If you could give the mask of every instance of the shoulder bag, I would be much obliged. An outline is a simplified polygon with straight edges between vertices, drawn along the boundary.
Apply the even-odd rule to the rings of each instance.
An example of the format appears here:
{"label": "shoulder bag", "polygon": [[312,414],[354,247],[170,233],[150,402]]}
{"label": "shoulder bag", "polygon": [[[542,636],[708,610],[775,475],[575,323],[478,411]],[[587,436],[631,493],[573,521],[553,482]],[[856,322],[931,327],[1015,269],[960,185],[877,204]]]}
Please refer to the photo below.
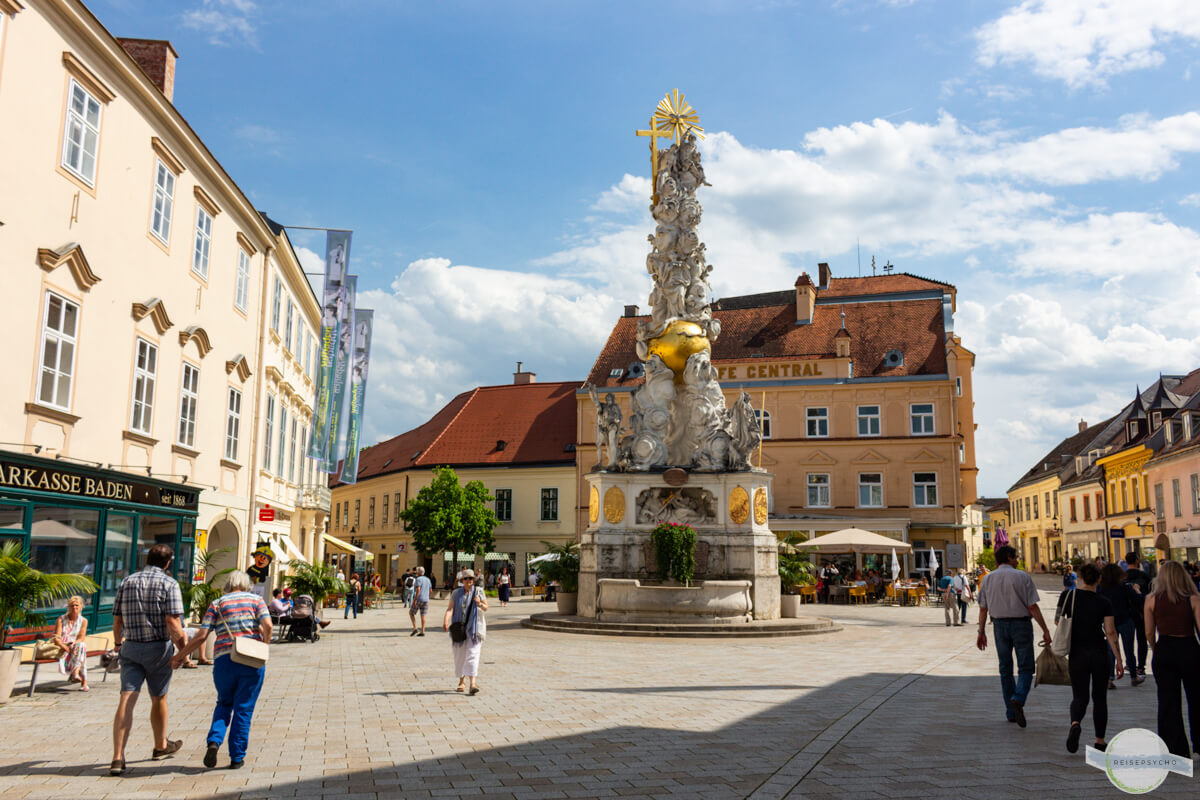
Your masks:
{"label": "shoulder bag", "polygon": [[[486,614],[476,607],[474,613],[478,616],[477,631],[478,637],[482,642],[486,637]],[[476,588],[476,591],[482,593],[484,590]]]}
{"label": "shoulder bag", "polygon": [[1064,613],[1057,622],[1050,649],[1056,655],[1065,657],[1069,654],[1071,647],[1073,611],[1078,590],[1074,588],[1071,593],[1069,610],[1064,607]]}
{"label": "shoulder bag", "polygon": [[269,646],[266,642],[246,636],[234,636],[229,629],[224,617],[219,601],[217,601],[218,614],[226,633],[231,637],[232,645],[230,656],[233,662],[254,668],[261,668],[267,663],[269,656]]}
{"label": "shoulder bag", "polygon": [[60,660],[65,654],[64,649],[58,644],[52,640],[47,639],[36,642],[34,648],[34,659],[39,661]]}

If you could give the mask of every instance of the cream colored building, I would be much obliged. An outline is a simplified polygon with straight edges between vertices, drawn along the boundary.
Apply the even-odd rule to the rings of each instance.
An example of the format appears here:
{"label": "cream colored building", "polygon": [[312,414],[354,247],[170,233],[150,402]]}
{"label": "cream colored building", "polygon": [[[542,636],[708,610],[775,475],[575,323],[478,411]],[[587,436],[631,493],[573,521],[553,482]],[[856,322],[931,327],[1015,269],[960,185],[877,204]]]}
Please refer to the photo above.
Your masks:
{"label": "cream colored building", "polygon": [[[723,329],[711,350],[728,407],[745,391],[761,415],[765,439],[755,462],[773,475],[769,496],[769,526],[780,538],[796,532],[807,537],[856,525],[914,545],[905,570],[924,569],[932,548],[944,569],[953,550],[967,567],[966,552],[981,535],[979,518],[967,508],[977,499],[972,384],[973,355],[953,332],[956,289],[951,285],[904,273],[854,278],[834,278],[827,264],[820,264],[817,283],[802,273],[793,290],[719,299],[712,308]],[[635,354],[638,307],[630,305],[611,333],[587,380],[603,394],[612,392],[628,418],[630,393],[641,383],[641,366]],[[578,485],[596,464],[594,403],[580,390]],[[586,524],[581,508],[576,525]]]}
{"label": "cream colored building", "polygon": [[577,496],[575,476],[575,392],[580,383],[536,383],[533,373],[517,371],[512,385],[481,387],[459,395],[423,425],[361,452],[357,484],[335,484],[332,494],[334,520],[330,532],[334,540],[326,556],[346,572],[370,565],[389,586],[409,567],[421,565],[443,585],[456,571],[451,553],[418,554],[398,514],[431,481],[435,467],[453,467],[462,484],[479,479],[488,490],[499,521],[493,551],[481,557],[460,554],[460,567],[471,565],[486,572],[496,572],[507,562],[521,584],[531,572],[527,560],[546,551],[542,541],[563,542],[575,539]]}
{"label": "cream colored building", "polygon": [[16,481],[0,481],[0,518],[29,543],[36,562],[95,575],[103,588],[85,610],[103,623],[111,598],[107,584],[133,570],[153,541],[168,541],[178,548],[179,577],[189,576],[192,551],[215,529],[220,543],[238,546],[237,564],[245,566],[252,541],[252,495],[286,500],[274,469],[258,475],[263,446],[254,424],[272,375],[293,389],[287,401],[303,420],[310,388],[293,363],[267,346],[267,280],[284,274],[297,304],[297,318],[311,332],[317,308],[291,253],[172,104],[176,51],[164,40],[116,40],[84,5],[74,0],[0,0],[0,130],[0,253],[7,299],[0,366],[9,381],[0,420],[0,454],[26,465]]}

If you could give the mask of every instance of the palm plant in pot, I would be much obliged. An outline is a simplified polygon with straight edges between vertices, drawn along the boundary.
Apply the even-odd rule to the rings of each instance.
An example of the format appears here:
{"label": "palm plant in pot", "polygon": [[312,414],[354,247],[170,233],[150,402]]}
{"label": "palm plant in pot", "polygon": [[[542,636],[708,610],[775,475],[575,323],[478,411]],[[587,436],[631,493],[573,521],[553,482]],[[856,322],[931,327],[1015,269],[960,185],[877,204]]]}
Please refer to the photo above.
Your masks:
{"label": "palm plant in pot", "polygon": [[292,590],[294,595],[308,595],[312,597],[316,608],[321,608],[328,596],[335,594],[346,594],[349,589],[347,582],[337,578],[335,567],[323,563],[311,564],[296,560],[291,563],[292,573],[284,577],[284,583]]}
{"label": "palm plant in pot", "polygon": [[20,653],[7,647],[8,625],[20,626],[41,623],[46,612],[37,610],[37,606],[76,594],[89,595],[100,588],[89,578],[80,574],[55,574],[42,572],[31,567],[20,543],[12,540],[0,546],[0,703],[7,702],[13,687],[20,661]]}
{"label": "palm plant in pot", "polygon": [[558,611],[560,615],[574,615],[577,610],[578,588],[578,578],[580,567],[578,543],[574,541],[558,544],[542,540],[547,549],[546,555],[554,556],[538,563],[540,575],[547,581],[553,581],[558,583],[557,599]]}
{"label": "palm plant in pot", "polygon": [[801,587],[815,585],[817,581],[817,567],[812,562],[808,552],[800,548],[802,541],[794,537],[789,537],[780,543],[780,550],[778,556],[778,570],[781,581],[781,614],[785,617],[798,617],[801,600]]}

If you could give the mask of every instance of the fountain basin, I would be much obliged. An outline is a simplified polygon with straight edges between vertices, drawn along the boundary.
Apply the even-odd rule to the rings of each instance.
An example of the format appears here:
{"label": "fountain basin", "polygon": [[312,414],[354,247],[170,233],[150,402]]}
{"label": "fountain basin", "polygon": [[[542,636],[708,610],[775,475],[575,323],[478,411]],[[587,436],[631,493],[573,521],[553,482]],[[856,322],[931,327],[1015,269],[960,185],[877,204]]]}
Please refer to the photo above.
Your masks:
{"label": "fountain basin", "polygon": [[703,581],[691,586],[644,584],[639,579],[602,578],[597,581],[597,608],[596,619],[602,622],[656,623],[693,623],[708,622],[734,624],[750,622],[753,618],[752,582],[747,580],[715,580]]}

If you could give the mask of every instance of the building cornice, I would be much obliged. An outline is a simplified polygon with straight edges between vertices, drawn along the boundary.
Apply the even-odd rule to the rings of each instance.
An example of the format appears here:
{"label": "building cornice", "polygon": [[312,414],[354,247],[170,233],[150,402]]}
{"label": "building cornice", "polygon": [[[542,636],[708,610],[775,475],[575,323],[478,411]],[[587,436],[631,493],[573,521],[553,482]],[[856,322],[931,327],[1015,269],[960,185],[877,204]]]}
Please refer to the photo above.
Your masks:
{"label": "building cornice", "polygon": [[50,272],[64,264],[68,267],[79,289],[84,292],[88,291],[102,279],[93,272],[83,252],[81,245],[72,242],[58,249],[39,248],[37,252],[39,266],[46,272]]}
{"label": "building cornice", "polygon": [[185,346],[190,341],[195,341],[197,350],[199,355],[202,359],[213,349],[207,332],[201,326],[191,326],[180,331],[179,336],[179,341],[181,346]]}
{"label": "building cornice", "polygon": [[157,332],[161,335],[173,326],[161,299],[156,297],[150,299],[145,303],[132,303],[131,314],[136,321],[150,316]]}

